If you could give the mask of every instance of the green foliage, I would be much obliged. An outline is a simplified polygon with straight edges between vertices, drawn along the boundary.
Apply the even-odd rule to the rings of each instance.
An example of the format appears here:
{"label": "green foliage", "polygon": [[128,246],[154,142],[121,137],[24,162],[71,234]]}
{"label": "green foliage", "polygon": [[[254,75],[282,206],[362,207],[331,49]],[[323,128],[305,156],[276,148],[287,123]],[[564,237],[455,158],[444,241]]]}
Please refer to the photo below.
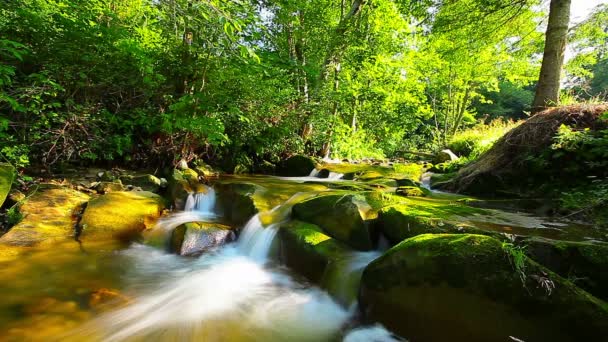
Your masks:
{"label": "green foliage", "polygon": [[524,287],[525,287],[527,274],[526,273],[526,261],[527,257],[525,251],[525,246],[515,246],[513,243],[503,242],[502,247],[509,259],[513,267],[517,273]]}
{"label": "green foliage", "polygon": [[351,127],[347,125],[338,123],[334,129],[333,146],[333,151],[332,156],[339,158],[357,159],[366,158],[384,158],[382,151],[374,147],[375,142],[372,139],[363,129],[353,131]]}
{"label": "green foliage", "polygon": [[496,119],[487,124],[481,122],[454,135],[448,145],[448,148],[458,155],[474,159],[478,158],[481,154],[490,149],[497,140],[501,138],[504,134],[517,126],[521,123],[508,120]]}
{"label": "green foliage", "polygon": [[589,17],[584,21],[576,26],[572,31],[569,40],[570,47],[574,52],[574,57],[567,63],[565,68],[570,80],[569,87],[574,93],[576,98],[588,99],[594,97],[604,100],[608,99],[608,54],[608,5],[602,4],[595,8]]}

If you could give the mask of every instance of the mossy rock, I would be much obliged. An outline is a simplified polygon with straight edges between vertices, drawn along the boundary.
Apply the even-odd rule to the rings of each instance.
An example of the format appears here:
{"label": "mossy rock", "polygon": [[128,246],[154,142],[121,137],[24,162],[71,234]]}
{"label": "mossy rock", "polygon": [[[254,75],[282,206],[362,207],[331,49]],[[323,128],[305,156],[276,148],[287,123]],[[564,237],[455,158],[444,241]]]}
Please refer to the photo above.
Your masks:
{"label": "mossy rock", "polygon": [[261,191],[261,187],[252,183],[219,183],[215,185],[218,204],[226,220],[234,224],[242,224],[246,222],[254,215],[260,211],[255,202],[254,197],[256,191]]}
{"label": "mossy rock", "polygon": [[221,173],[222,172],[218,170],[207,164],[203,162],[199,161],[194,168],[195,171],[201,176],[208,178],[218,177]]}
{"label": "mossy rock", "polygon": [[150,192],[140,191],[132,191],[128,192],[112,192],[101,196],[90,201],[87,206],[80,222],[80,226],[82,230],[80,237],[81,240],[114,238],[120,240],[127,241],[136,237],[145,229],[152,228],[160,216],[164,206],[164,200],[158,195]]}
{"label": "mossy rock", "polygon": [[187,181],[191,188],[195,189],[198,183],[199,185],[199,177],[198,173],[194,170],[189,168],[186,169],[181,171],[182,176],[185,181]]}
{"label": "mossy rock", "polygon": [[162,184],[161,180],[157,177],[150,174],[144,175],[124,175],[120,177],[120,181],[125,185],[131,185],[139,188],[143,190],[143,191],[147,191],[151,192],[158,193],[160,189]]}
{"label": "mossy rock", "polygon": [[429,196],[431,192],[427,189],[415,186],[401,186],[396,189],[395,193],[398,195],[409,197],[424,197]]}
{"label": "mossy rock", "polygon": [[398,178],[394,180],[397,182],[397,186],[401,187],[404,186],[410,186],[419,187],[421,186],[420,182],[407,178]]}
{"label": "mossy rock", "polygon": [[0,205],[1,207],[10,191],[15,175],[15,169],[12,165],[4,163],[0,163]]}
{"label": "mossy rock", "polygon": [[318,178],[328,178],[331,172],[327,169],[321,169],[317,175]]}
{"label": "mossy rock", "polygon": [[276,165],[268,161],[264,160],[261,163],[254,165],[255,172],[258,173],[268,175],[272,175],[276,173]]}
{"label": "mossy rock", "polygon": [[190,186],[189,182],[185,179],[183,174],[180,170],[174,169],[171,175],[168,180],[168,184],[166,196],[167,196],[169,201],[175,209],[182,210],[184,209],[188,195],[195,190]]}
{"label": "mossy rock", "polygon": [[392,244],[396,244],[408,238],[423,234],[431,233],[435,234],[448,233],[472,233],[486,235],[500,235],[495,232],[488,232],[470,225],[461,223],[452,216],[466,215],[480,210],[457,204],[438,206],[433,205],[421,206],[418,204],[396,204],[380,209],[378,213],[378,218],[375,223],[377,227]]}
{"label": "mossy rock", "polygon": [[307,156],[301,155],[295,155],[281,162],[277,169],[277,173],[282,176],[293,177],[299,177],[308,176],[315,167],[316,165],[315,161],[311,158]]}
{"label": "mossy rock", "polygon": [[110,192],[123,191],[126,189],[125,188],[119,179],[118,181],[114,182],[108,182],[104,181],[98,182],[94,185],[95,192],[96,191],[101,194],[109,193]]}
{"label": "mossy rock", "polygon": [[[604,340],[608,333],[608,305],[525,256],[505,247],[503,243],[488,236],[468,234],[424,234],[405,240],[368,265],[363,274],[360,296],[360,304],[368,320],[380,322],[392,331],[417,341],[508,341],[511,336],[526,341]],[[514,268],[519,263],[521,272]]]}
{"label": "mossy rock", "polygon": [[42,244],[47,244],[67,239],[73,239],[75,234],[75,227],[77,220],[77,213],[88,200],[90,196],[68,188],[57,186],[43,184],[20,205],[20,212],[24,218],[9,231],[0,238],[0,244],[16,246],[25,246],[29,247]]}
{"label": "mossy rock", "polygon": [[449,184],[452,179],[456,176],[456,173],[448,173],[444,174],[438,173],[433,173],[430,178],[430,183],[431,187],[440,189]]}
{"label": "mossy rock", "polygon": [[332,261],[342,257],[352,250],[345,245],[325,234],[321,228],[313,224],[300,221],[292,221],[281,226],[279,233],[280,247],[280,256],[283,263],[312,282],[320,284],[328,266]]}
{"label": "mossy rock", "polygon": [[604,300],[608,300],[608,244],[596,242],[582,242],[560,241],[553,240],[537,237],[524,240],[526,254],[539,263],[562,276],[573,281],[577,285],[595,296]]}
{"label": "mossy rock", "polygon": [[171,251],[177,254],[185,256],[195,256],[211,250],[234,240],[237,237],[231,227],[216,223],[192,222],[178,226],[173,232],[171,238]]}
{"label": "mossy rock", "polygon": [[397,181],[393,179],[383,178],[377,178],[379,179],[374,179],[364,182],[367,184],[374,187],[385,187],[389,188],[394,187],[398,187],[398,183]]}
{"label": "mossy rock", "polygon": [[365,221],[360,209],[360,203],[366,199],[360,198],[353,194],[338,194],[336,195],[328,195],[316,197],[297,204],[293,207],[293,216],[300,220],[310,222],[319,226],[330,236],[347,244],[353,248],[360,250],[369,250],[373,248],[372,235],[369,224]]}

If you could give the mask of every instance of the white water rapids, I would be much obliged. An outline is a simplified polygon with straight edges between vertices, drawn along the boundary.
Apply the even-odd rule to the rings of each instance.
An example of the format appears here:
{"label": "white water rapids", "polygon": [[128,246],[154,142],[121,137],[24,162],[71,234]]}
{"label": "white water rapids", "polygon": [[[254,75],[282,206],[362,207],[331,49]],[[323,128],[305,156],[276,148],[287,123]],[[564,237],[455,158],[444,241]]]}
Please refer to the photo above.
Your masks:
{"label": "white water rapids", "polygon": [[[306,286],[293,280],[282,267],[273,266],[269,261],[269,253],[278,230],[278,222],[264,228],[258,213],[246,224],[237,242],[223,246],[217,252],[204,255],[196,259],[184,259],[144,245],[134,245],[123,253],[131,259],[135,267],[134,286],[139,289],[130,304],[120,309],[104,314],[74,333],[81,338],[109,341],[322,341],[333,341],[344,334],[344,328],[352,317],[354,309],[349,311],[334,301],[327,293],[316,287]],[[171,230],[188,219],[200,219],[204,217],[213,217],[215,194],[210,191],[203,195],[188,198],[187,211],[163,220],[158,228],[165,231]],[[385,331],[374,333],[379,329],[375,327],[369,331],[358,329],[347,341],[356,341],[370,333],[379,338],[372,341],[391,341]],[[146,282],[148,289],[151,282],[157,283],[152,291],[142,294],[138,282]],[[278,212],[285,213],[289,211],[276,208]]]}

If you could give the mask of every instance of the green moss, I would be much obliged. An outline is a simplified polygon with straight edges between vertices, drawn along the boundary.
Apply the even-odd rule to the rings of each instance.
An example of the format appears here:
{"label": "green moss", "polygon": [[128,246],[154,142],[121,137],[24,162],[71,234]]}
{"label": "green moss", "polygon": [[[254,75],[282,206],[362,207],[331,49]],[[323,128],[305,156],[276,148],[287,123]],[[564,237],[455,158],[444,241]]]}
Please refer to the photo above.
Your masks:
{"label": "green moss", "polygon": [[353,250],[345,245],[325,234],[321,228],[313,224],[300,221],[292,221],[283,225],[280,230],[279,235],[281,243],[281,258],[285,264],[310,280],[319,284],[329,264],[342,258]]}
{"label": "green moss", "polygon": [[55,186],[49,186],[43,184],[20,205],[19,212],[24,218],[7,233],[0,238],[0,243],[9,245],[22,246],[33,246],[43,244],[52,243],[60,240],[73,239],[75,233],[74,226],[76,222],[75,212],[89,199],[88,195],[66,188]]}
{"label": "green moss", "polygon": [[423,165],[411,163],[407,164],[395,164],[392,166],[388,166],[364,164],[339,163],[337,164],[329,163],[327,164],[323,164],[318,168],[322,168],[332,172],[345,174],[353,174],[355,179],[362,180],[370,180],[380,178],[405,179],[409,179],[413,181],[418,181],[423,173]]}
{"label": "green moss", "polygon": [[80,225],[82,229],[81,239],[85,240],[91,238],[95,239],[112,237],[120,239],[131,239],[146,228],[152,228],[164,207],[164,203],[161,197],[151,192],[139,191],[132,191],[130,192],[112,192],[99,197],[90,201],[86,208],[81,220]]}
{"label": "green moss", "polygon": [[523,243],[526,247],[526,254],[544,266],[564,277],[570,279],[579,286],[594,295],[604,300],[608,300],[608,275],[605,271],[608,267],[608,244],[595,242],[584,242],[558,241],[537,237],[526,239]]}
{"label": "green moss", "polygon": [[[504,245],[496,239],[487,236],[468,234],[426,234],[410,238],[398,244],[374,261],[365,269],[362,280],[361,303],[363,310],[369,313],[369,319],[376,320],[398,333],[406,334],[413,339],[441,340],[440,334],[444,336],[461,336],[462,332],[455,330],[464,327],[472,328],[466,334],[470,340],[496,340],[505,332],[528,340],[534,340],[549,336],[550,327],[561,326],[560,333],[572,338],[596,339],[604,335],[608,328],[608,311],[605,303],[573,285],[568,281],[525,256],[521,256],[521,262],[527,273],[523,283],[510,255],[505,252]],[[433,333],[424,328],[428,326],[441,326],[449,330]],[[491,325],[491,329],[478,329],[475,324]],[[423,325],[401,323],[425,321]],[[464,306],[453,307],[456,302],[469,304]],[[467,310],[468,305],[475,308],[476,314]],[[458,324],[442,324],[456,319]]]}
{"label": "green moss", "polygon": [[371,234],[368,225],[364,220],[363,206],[365,205],[364,198],[359,198],[354,194],[345,193],[341,194],[327,195],[315,197],[297,204],[293,208],[293,216],[298,219],[313,223],[319,226],[329,235],[357,249],[364,250],[368,250],[372,248]]}
{"label": "green moss", "polygon": [[0,206],[3,204],[10,191],[15,174],[15,170],[13,166],[9,164],[0,163]]}
{"label": "green moss", "polygon": [[430,195],[430,191],[426,189],[414,186],[401,186],[396,189],[396,194],[408,197],[425,197],[429,195]]}

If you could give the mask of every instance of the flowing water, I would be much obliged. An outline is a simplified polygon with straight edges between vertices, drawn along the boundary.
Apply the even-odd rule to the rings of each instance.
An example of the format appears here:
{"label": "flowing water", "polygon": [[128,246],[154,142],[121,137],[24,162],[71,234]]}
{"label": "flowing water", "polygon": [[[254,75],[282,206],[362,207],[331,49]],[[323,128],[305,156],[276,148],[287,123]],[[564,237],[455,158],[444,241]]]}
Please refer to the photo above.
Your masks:
{"label": "flowing water", "polygon": [[[110,341],[177,340],[232,341],[328,341],[344,334],[343,330],[355,312],[341,305],[322,289],[295,281],[288,271],[272,262],[269,254],[280,223],[287,218],[292,204],[308,196],[304,194],[295,194],[289,201],[266,214],[274,220],[265,227],[262,223],[262,214],[256,214],[244,227],[237,242],[223,247],[213,254],[206,254],[197,259],[187,260],[144,245],[135,245],[121,253],[135,264],[136,271],[130,275],[128,288],[135,288],[137,295],[130,300],[131,304],[105,314],[62,337],[69,340],[89,339]],[[189,211],[175,214],[161,221],[156,229],[164,231],[171,230],[188,219],[217,218],[213,211],[215,195],[210,189],[204,194],[189,195],[186,207]],[[352,262],[345,260],[339,268],[341,275],[347,277],[352,270],[355,279],[345,279],[345,285],[338,291],[349,292],[347,288],[360,278],[361,269],[378,254],[371,252],[352,255]],[[348,341],[361,341],[364,335],[390,336],[374,327],[365,334],[365,329],[349,334]]]}
{"label": "flowing water", "polygon": [[[186,258],[167,253],[164,249],[138,243],[126,247],[114,244],[80,244],[75,241],[67,241],[50,249],[35,249],[11,263],[0,263],[0,290],[3,300],[0,309],[0,341],[54,341],[186,341],[190,340],[211,341],[396,341],[396,337],[381,326],[360,326],[356,308],[358,285],[364,268],[380,255],[381,251],[346,253],[329,264],[318,287],[307,283],[278,262],[276,246],[277,236],[281,223],[289,219],[292,205],[325,191],[334,191],[319,183],[308,183],[311,177],[291,178],[247,176],[240,180],[261,185],[265,190],[255,194],[265,211],[253,216],[241,229],[238,240],[196,258]],[[184,212],[176,212],[161,219],[151,234],[166,245],[174,228],[188,222],[223,222],[216,207],[216,192],[208,186],[203,192],[189,194]],[[541,229],[546,224],[536,217],[490,210],[491,217],[471,217],[486,228],[507,231],[515,223],[522,232]],[[380,237],[380,250],[390,247],[385,238]],[[434,204],[438,199],[430,198],[415,202]],[[555,227],[547,226],[545,230],[553,231]]]}

